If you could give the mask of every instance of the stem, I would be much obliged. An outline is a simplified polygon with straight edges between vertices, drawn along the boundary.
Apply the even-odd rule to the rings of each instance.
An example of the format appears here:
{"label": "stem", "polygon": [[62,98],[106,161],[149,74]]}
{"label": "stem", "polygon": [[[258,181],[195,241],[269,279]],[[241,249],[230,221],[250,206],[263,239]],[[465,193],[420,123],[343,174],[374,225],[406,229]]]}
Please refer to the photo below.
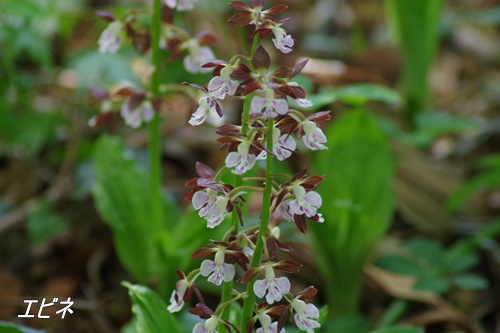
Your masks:
{"label": "stem", "polygon": [[[265,187],[262,204],[261,220],[257,242],[253,257],[252,256],[251,268],[256,267],[260,265],[264,243],[265,235],[267,234],[270,215],[272,184],[271,176],[273,165],[273,155],[268,152],[266,159],[266,178]],[[255,299],[255,295],[253,291],[253,287],[255,283],[256,277],[249,283],[248,283],[246,291],[247,295],[244,302],[242,313],[241,327],[240,330],[245,331],[247,322],[252,316]],[[274,119],[268,119],[267,126],[267,149],[272,152],[273,140],[273,131]]]}
{"label": "stem", "polygon": [[[253,94],[249,94],[251,95],[246,96],[243,107],[242,124],[241,133],[245,136],[248,132],[248,126],[250,105]],[[226,303],[231,297],[233,289],[234,283],[232,280],[223,284],[221,299],[221,303]],[[236,235],[238,232],[239,224],[239,220],[238,215],[236,209],[234,209],[231,216],[231,225],[233,229],[231,233],[232,235]],[[221,319],[225,320],[229,320],[231,305],[230,305],[221,313]],[[253,56],[258,44],[258,34],[256,34],[253,41],[252,46],[250,57],[254,57]],[[235,175],[234,186],[236,188],[242,186],[243,181],[241,175]],[[224,333],[226,330],[223,325],[219,325],[219,330]],[[250,66],[253,71],[253,65],[250,61]]]}
{"label": "stem", "polygon": [[[161,155],[160,124],[161,120],[159,112],[155,112],[155,114],[149,125],[149,162],[150,184],[151,217],[153,225],[157,230],[161,229],[163,221],[163,211],[161,187],[162,182],[161,165]],[[161,61],[160,44],[161,22],[161,0],[154,0],[152,14],[152,63],[154,70],[151,80],[151,91],[154,97],[159,96],[161,76]],[[167,295],[168,281],[165,279],[160,279],[159,292],[163,295]],[[163,276],[163,272],[158,272]]]}

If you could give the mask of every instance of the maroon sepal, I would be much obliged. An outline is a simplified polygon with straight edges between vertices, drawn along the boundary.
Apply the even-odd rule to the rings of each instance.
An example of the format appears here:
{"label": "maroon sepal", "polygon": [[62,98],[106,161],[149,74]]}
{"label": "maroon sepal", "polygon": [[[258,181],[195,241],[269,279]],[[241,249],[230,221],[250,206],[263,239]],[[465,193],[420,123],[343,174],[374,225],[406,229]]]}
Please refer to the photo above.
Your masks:
{"label": "maroon sepal", "polygon": [[307,59],[300,62],[293,67],[293,72],[289,78],[290,79],[294,77],[300,73],[307,63],[308,61],[308,59]]}
{"label": "maroon sepal", "polygon": [[262,8],[264,5],[264,0],[249,0],[249,4],[254,8],[259,7],[257,8]]}
{"label": "maroon sepal", "polygon": [[245,13],[239,13],[234,15],[227,20],[227,22],[236,26],[243,26],[248,25],[253,21],[251,13],[247,12],[243,12]]}
{"label": "maroon sepal", "polygon": [[208,179],[214,179],[215,175],[215,172],[208,166],[200,162],[196,162],[196,164],[195,168],[196,172],[200,177]]}
{"label": "maroon sepal", "polygon": [[207,319],[211,317],[214,313],[214,311],[212,310],[206,305],[202,303],[198,303],[196,306],[197,307],[190,310],[189,311],[189,312],[203,319]]}
{"label": "maroon sepal", "polygon": [[199,44],[202,45],[208,45],[213,44],[217,42],[217,38],[214,34],[207,32],[202,32],[192,37],[197,39]]}
{"label": "maroon sepal", "polygon": [[91,85],[88,89],[91,94],[91,95],[100,100],[103,100],[111,98],[107,90],[103,88],[92,86]]}
{"label": "maroon sepal", "polygon": [[207,246],[209,247],[203,247],[198,249],[191,255],[191,259],[195,260],[199,260],[204,259],[210,256],[214,253],[218,251],[217,250],[216,248],[212,246]]}
{"label": "maroon sepal", "polygon": [[99,10],[97,10],[96,9],[95,14],[104,20],[108,22],[112,22],[116,20],[115,16],[108,12]]}
{"label": "maroon sepal", "polygon": [[254,31],[250,37],[253,38],[257,33],[259,37],[261,39],[263,39],[267,37],[272,33],[272,29],[264,27],[262,28],[260,28]]}
{"label": "maroon sepal", "polygon": [[193,284],[192,289],[197,298],[200,303],[205,304],[205,302],[201,293],[199,289],[194,285]]}
{"label": "maroon sepal", "polygon": [[251,8],[249,7],[244,3],[240,1],[233,1],[228,4],[228,5],[234,9],[241,12],[251,12]]}
{"label": "maroon sepal", "polygon": [[257,318],[256,317],[252,317],[251,319],[247,321],[246,325],[246,329],[247,333],[252,333],[253,331],[253,329],[257,320]]}
{"label": "maroon sepal", "polygon": [[293,218],[296,225],[301,232],[305,234],[307,231],[307,226],[306,219],[304,214],[299,215],[295,214]]}
{"label": "maroon sepal", "polygon": [[281,260],[283,261],[279,261],[277,265],[273,265],[275,269],[289,273],[294,273],[298,271],[298,270],[303,266],[290,260]]}
{"label": "maroon sepal", "polygon": [[238,282],[243,283],[248,283],[254,279],[262,269],[263,268],[257,267],[253,267],[255,268],[250,268],[238,281]]}
{"label": "maroon sepal", "polygon": [[305,301],[306,301],[310,299],[316,295],[318,291],[314,286],[310,286],[298,292],[295,296]]}
{"label": "maroon sepal", "polygon": [[136,108],[145,100],[146,96],[145,92],[141,90],[134,90],[128,100],[128,106],[130,110],[132,110]]}
{"label": "maroon sepal", "polygon": [[255,52],[252,58],[252,63],[255,69],[258,71],[262,69],[267,70],[269,69],[271,63],[271,59],[269,53],[261,46],[259,46]]}
{"label": "maroon sepal", "polygon": [[286,323],[286,321],[290,312],[290,308],[289,306],[285,306],[285,309],[284,307],[279,315],[278,322],[277,332],[281,332],[281,331],[284,327]]}
{"label": "maroon sepal", "polygon": [[266,14],[274,15],[278,15],[283,13],[284,12],[288,9],[288,6],[284,4],[278,4],[266,10]]}

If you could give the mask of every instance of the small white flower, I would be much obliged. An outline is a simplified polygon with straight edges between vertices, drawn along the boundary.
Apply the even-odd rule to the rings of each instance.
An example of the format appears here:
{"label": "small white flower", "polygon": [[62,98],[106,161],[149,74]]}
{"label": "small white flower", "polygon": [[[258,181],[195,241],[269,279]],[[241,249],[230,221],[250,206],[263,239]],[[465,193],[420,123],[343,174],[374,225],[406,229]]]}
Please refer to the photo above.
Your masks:
{"label": "small white flower", "polygon": [[164,0],[165,4],[172,9],[177,8],[177,10],[181,11],[185,11],[194,9],[194,4],[199,1],[197,0]]}
{"label": "small white flower", "polygon": [[314,333],[314,329],[320,327],[320,325],[315,319],[319,318],[319,311],[315,305],[311,304],[307,304],[303,301],[298,299],[294,299],[291,304],[295,314],[293,318],[296,325],[299,329],[307,332],[308,333]]}
{"label": "small white flower", "polygon": [[101,53],[113,53],[117,52],[121,45],[122,40],[120,36],[121,31],[123,28],[123,23],[119,21],[112,21],[107,27],[101,34],[99,40],[98,39],[99,51]]}
{"label": "small white flower", "polygon": [[299,107],[306,108],[311,107],[313,105],[312,101],[309,100],[305,98],[296,98],[298,99],[294,99],[294,101]]}
{"label": "small white flower", "polygon": [[[288,104],[286,99],[277,99],[272,89],[268,88],[266,91],[266,97],[254,96],[251,102],[250,109],[250,115],[255,117],[274,118],[279,115],[283,115],[287,113],[288,109]],[[264,112],[261,111],[264,109]]]}
{"label": "small white flower", "polygon": [[231,67],[225,66],[220,72],[220,76],[216,76],[212,78],[209,82],[208,87],[209,95],[220,100],[224,99],[227,93],[229,95],[234,95],[239,84],[237,81],[231,79],[230,76],[231,72],[233,71]]}
{"label": "small white flower", "polygon": [[249,141],[243,141],[238,145],[237,152],[230,152],[225,160],[226,166],[230,168],[235,167],[231,172],[234,174],[240,175],[251,169],[254,165],[257,158],[255,155],[248,153],[251,145]]}
{"label": "small white flower", "polygon": [[192,199],[192,203],[194,208],[198,211],[198,215],[206,219],[208,228],[213,228],[217,226],[222,223],[227,214],[227,206],[229,198],[222,196],[218,196],[216,191],[209,188],[207,188],[206,192],[202,191],[199,191],[195,193]]}
{"label": "small white flower", "polygon": [[224,262],[225,257],[224,250],[219,250],[215,256],[214,261],[207,259],[202,262],[200,269],[201,274],[204,276],[209,276],[208,281],[213,283],[216,285],[221,285],[222,281],[229,282],[234,278],[235,273],[235,269],[233,265],[228,264]]}
{"label": "small white flower", "polygon": [[327,140],[325,135],[321,129],[317,126],[315,122],[309,120],[305,120],[302,124],[304,134],[302,137],[302,139],[307,148],[314,150],[320,150],[329,149],[322,143],[326,143]]}
{"label": "small white flower", "polygon": [[128,101],[124,103],[121,108],[120,113],[126,124],[132,127],[132,128],[136,128],[140,127],[142,123],[148,122],[152,119],[154,115],[154,111],[151,102],[148,100],[144,100],[143,102],[133,109],[130,109]]}
{"label": "small white flower", "polygon": [[178,281],[170,299],[170,304],[167,308],[168,311],[172,313],[180,311],[184,305],[184,296],[189,286],[189,282],[185,279],[183,279]]}
{"label": "small white flower", "polygon": [[314,217],[317,213],[317,209],[322,205],[322,201],[321,197],[317,192],[313,191],[306,192],[306,190],[301,185],[295,184],[292,189],[292,192],[295,198],[289,202],[289,209],[290,215],[300,215],[304,214],[308,217]]}
{"label": "small white flower", "polygon": [[275,127],[273,130],[273,152],[278,160],[282,161],[291,156],[292,152],[296,149],[296,145],[295,141],[291,135],[286,134],[282,135],[279,129]]}
{"label": "small white flower", "polygon": [[274,271],[272,267],[272,263],[267,263],[265,267],[265,279],[256,281],[253,288],[254,292],[257,297],[262,298],[266,295],[266,301],[268,304],[272,304],[281,300],[284,294],[287,294],[290,290],[290,282],[287,277],[282,277],[276,278]]}
{"label": "small white flower", "polygon": [[203,323],[197,323],[193,329],[193,333],[219,333],[216,329],[219,320],[217,317],[213,315]]}
{"label": "small white flower", "polygon": [[211,71],[211,68],[202,68],[201,66],[206,63],[216,58],[215,57],[211,49],[205,46],[201,46],[196,39],[191,39],[184,44],[184,48],[187,48],[189,54],[184,58],[183,63],[186,70],[187,71],[194,74],[199,72],[200,73],[207,73]]}
{"label": "small white flower", "polygon": [[271,27],[275,37],[272,40],[276,48],[281,51],[281,52],[286,54],[291,52],[294,44],[294,41],[292,37],[286,33],[286,31],[278,26]]}
{"label": "small white flower", "polygon": [[221,107],[218,101],[210,96],[204,96],[199,99],[199,106],[195,113],[193,113],[189,121],[189,125],[196,126],[204,123],[211,111],[217,112],[217,108],[221,108]]}
{"label": "small white flower", "polygon": [[[270,316],[264,313],[262,313],[257,316],[261,325],[261,327],[256,330],[256,333],[278,333],[277,329],[278,329],[278,322],[272,322]],[[282,329],[279,333],[285,333],[285,329]]]}

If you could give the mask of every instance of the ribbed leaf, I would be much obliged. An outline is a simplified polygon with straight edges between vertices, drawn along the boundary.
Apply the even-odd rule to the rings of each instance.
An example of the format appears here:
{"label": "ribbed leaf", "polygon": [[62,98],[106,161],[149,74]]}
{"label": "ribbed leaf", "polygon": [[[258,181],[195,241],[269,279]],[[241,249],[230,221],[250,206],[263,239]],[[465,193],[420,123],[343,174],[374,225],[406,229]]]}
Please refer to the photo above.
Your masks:
{"label": "ribbed leaf", "polygon": [[136,332],[141,333],[156,333],[160,332],[179,333],[184,333],[176,320],[168,310],[166,304],[152,291],[148,288],[140,285],[133,285],[127,282],[122,283],[126,288],[127,286],[132,305],[132,311],[134,315]]}
{"label": "ribbed leaf", "polygon": [[94,156],[96,183],[92,193],[97,208],[102,218],[112,230],[115,245],[118,256],[125,267],[136,279],[142,281],[159,272],[158,246],[155,241],[157,234],[163,229],[161,225],[154,225],[150,216],[149,188],[146,175],[140,172],[134,159],[125,153],[124,148],[117,138],[107,137],[102,137],[97,144],[94,151]]}
{"label": "ribbed leaf", "polygon": [[393,198],[392,181],[394,170],[394,165],[387,139],[382,133],[376,120],[365,110],[354,110],[343,114],[327,132],[329,150],[321,151],[317,160],[315,174],[325,175],[325,180],[318,189],[324,201],[320,212],[324,214],[325,220],[324,224],[315,224],[313,229],[316,241],[316,253],[322,270],[330,286],[329,304],[333,314],[352,313],[356,311],[359,296],[362,268],[368,256],[384,234],[390,222],[393,210]]}

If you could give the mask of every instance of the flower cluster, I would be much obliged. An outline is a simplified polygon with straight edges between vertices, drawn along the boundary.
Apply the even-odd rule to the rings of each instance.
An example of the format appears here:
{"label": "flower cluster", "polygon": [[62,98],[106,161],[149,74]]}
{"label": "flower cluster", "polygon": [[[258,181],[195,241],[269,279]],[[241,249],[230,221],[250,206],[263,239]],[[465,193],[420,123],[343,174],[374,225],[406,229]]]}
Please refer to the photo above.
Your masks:
{"label": "flower cluster", "polygon": [[[217,332],[216,328],[223,324],[229,332],[235,323],[230,323],[224,314],[225,308],[244,298],[243,324],[238,330],[283,333],[286,320],[289,316],[298,329],[311,333],[318,327],[319,309],[314,305],[306,302],[317,293],[313,287],[292,295],[292,284],[287,274],[298,272],[302,265],[280,257],[282,251],[290,251],[291,247],[280,240],[280,223],[294,223],[301,232],[307,232],[307,221],[324,222],[321,212],[322,200],[316,190],[323,180],[322,176],[308,175],[305,169],[292,176],[273,175],[270,166],[274,158],[280,161],[288,159],[299,149],[318,150],[326,149],[326,137],[321,128],[322,124],[331,118],[328,110],[309,115],[291,107],[291,100],[302,109],[313,106],[305,91],[294,80],[308,62],[303,60],[292,67],[282,66],[272,69],[270,55],[258,41],[274,33],[273,43],[278,50],[289,54],[295,42],[281,26],[287,20],[277,20],[274,16],[284,13],[288,6],[280,4],[265,10],[263,0],[250,0],[248,5],[238,0],[228,4],[239,12],[227,21],[237,26],[254,25],[254,47],[250,56],[237,55],[227,61],[213,58],[203,62],[200,55],[208,35],[202,34],[187,43],[172,38],[168,47],[174,54],[187,47],[190,55],[199,55],[188,60],[189,66],[195,64],[205,70],[212,71],[212,77],[206,86],[184,83],[199,93],[198,106],[188,123],[194,126],[202,125],[210,114],[214,113],[222,117],[224,113],[222,101],[233,96],[244,100],[241,124],[225,124],[216,129],[221,149],[228,151],[224,167],[217,172],[198,161],[196,168],[197,176],[185,184],[190,190],[186,197],[200,216],[205,219],[208,228],[223,227],[230,216],[231,224],[222,241],[212,241],[214,245],[201,248],[194,252],[191,259],[202,260],[200,268],[194,271],[216,285],[231,284],[237,279],[238,267],[244,272],[236,282],[247,285],[246,293],[234,292],[225,297],[214,311],[201,301],[190,312],[206,320],[194,327],[193,332]],[[245,203],[245,194],[251,191],[263,192],[261,222],[258,228],[246,226],[242,208]],[[247,172],[254,168],[258,160],[266,160],[266,177],[243,177]],[[178,312],[182,291],[194,285],[184,281],[174,292],[175,298],[171,305]],[[228,184],[221,180],[223,174],[229,171],[237,176],[235,184]],[[262,300],[254,306],[254,299]]]}
{"label": "flower cluster", "polygon": [[[283,258],[283,252],[290,252],[292,248],[280,239],[280,224],[293,222],[301,232],[306,233],[309,221],[322,223],[324,220],[320,212],[322,200],[316,190],[323,180],[323,176],[309,175],[305,169],[293,175],[272,174],[273,160],[284,161],[300,150],[327,150],[326,137],[321,128],[324,122],[331,118],[328,110],[309,115],[303,110],[313,106],[305,91],[295,80],[307,63],[302,61],[291,67],[283,66],[273,67],[271,56],[258,41],[270,36],[273,46],[286,55],[292,51],[295,41],[282,26],[288,20],[275,18],[288,9],[283,3],[265,9],[264,0],[232,1],[228,5],[238,12],[227,21],[236,26],[249,26],[253,28],[251,36],[254,40],[251,55],[236,55],[228,60],[217,59],[209,46],[217,41],[213,34],[205,32],[192,35],[173,24],[174,12],[193,9],[198,0],[163,0],[161,30],[154,30],[155,40],[161,39],[152,51],[162,49],[169,55],[167,61],[180,60],[188,73],[213,73],[207,85],[187,83],[177,86],[189,95],[197,94],[198,106],[188,121],[191,126],[201,126],[211,114],[224,115],[223,100],[235,97],[243,101],[240,124],[224,124],[215,130],[219,137],[220,149],[228,151],[223,168],[217,171],[200,162],[196,164],[197,176],[185,183],[189,190],[186,197],[209,228],[228,228],[222,240],[212,240],[213,245],[200,248],[191,255],[192,259],[201,261],[200,266],[187,274],[177,271],[179,279],[171,296],[168,311],[180,312],[196,295],[197,305],[189,311],[206,321],[194,325],[193,333],[214,333],[223,325],[227,331],[244,331],[262,333],[285,333],[284,324],[290,318],[298,329],[310,333],[320,326],[318,307],[308,302],[318,291],[312,286],[298,293],[293,293],[292,280],[287,276],[301,269],[301,264]],[[125,123],[135,129],[150,121],[164,106],[157,83],[154,94],[148,90],[127,86],[112,90],[91,87],[91,93],[101,104],[101,113],[89,122],[96,127],[106,122],[112,112],[118,110]],[[97,12],[99,16],[109,23],[98,41],[100,53],[116,53],[124,41],[129,41],[138,52],[143,54],[151,49],[152,37],[138,19],[139,12],[132,12],[121,20],[106,12]],[[217,286],[224,285],[224,293],[220,304],[213,311],[205,302],[196,284],[200,276]],[[247,192],[262,192],[262,209],[259,226],[249,226],[244,211]],[[243,300],[242,323],[230,323],[227,308]],[[259,160],[265,160],[265,176],[244,177],[257,165]],[[225,172],[235,174],[233,184],[228,184],[224,176]],[[246,291],[240,292],[232,286],[235,281],[246,286]],[[152,67],[153,77],[162,71]]]}
{"label": "flower cluster", "polygon": [[162,106],[162,100],[153,96],[149,93],[138,88],[128,85],[124,87],[119,87],[110,91],[97,87],[93,87],[89,88],[91,95],[100,102],[100,113],[89,120],[89,125],[93,127],[107,125],[111,115],[118,110],[121,117],[126,124],[133,128],[138,128],[144,123],[149,122],[153,117],[155,112],[159,112]]}

